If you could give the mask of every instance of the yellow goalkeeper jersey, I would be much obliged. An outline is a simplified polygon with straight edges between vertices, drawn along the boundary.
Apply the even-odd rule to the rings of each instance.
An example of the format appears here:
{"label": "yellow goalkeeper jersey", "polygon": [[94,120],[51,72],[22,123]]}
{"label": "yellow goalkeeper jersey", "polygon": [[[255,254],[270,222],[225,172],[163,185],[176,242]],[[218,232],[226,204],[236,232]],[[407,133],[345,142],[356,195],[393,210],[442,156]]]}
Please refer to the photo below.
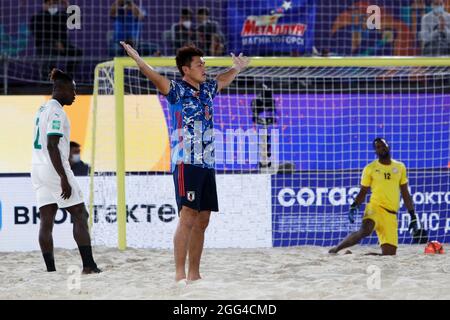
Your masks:
{"label": "yellow goalkeeper jersey", "polygon": [[376,204],[390,211],[396,212],[399,210],[400,198],[400,185],[404,185],[408,182],[406,168],[402,162],[391,159],[391,164],[387,165],[381,164],[378,159],[377,159],[366,166],[363,171],[361,181],[361,186],[370,187],[372,193],[370,199],[370,203]]}

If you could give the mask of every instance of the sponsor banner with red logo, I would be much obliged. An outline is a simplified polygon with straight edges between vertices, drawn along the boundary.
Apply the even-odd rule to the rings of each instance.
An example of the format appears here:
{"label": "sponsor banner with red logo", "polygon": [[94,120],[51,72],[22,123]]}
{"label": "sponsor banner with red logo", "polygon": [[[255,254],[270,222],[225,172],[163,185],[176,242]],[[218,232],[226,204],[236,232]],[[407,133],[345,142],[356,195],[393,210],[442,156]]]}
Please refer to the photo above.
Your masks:
{"label": "sponsor banner with red logo", "polygon": [[243,51],[247,55],[274,55],[283,54],[298,55],[311,54],[314,43],[314,28],[316,13],[316,5],[314,0],[254,0],[246,1],[248,5],[242,5],[241,1],[232,1],[228,3],[228,13],[229,41],[231,51],[239,52]]}

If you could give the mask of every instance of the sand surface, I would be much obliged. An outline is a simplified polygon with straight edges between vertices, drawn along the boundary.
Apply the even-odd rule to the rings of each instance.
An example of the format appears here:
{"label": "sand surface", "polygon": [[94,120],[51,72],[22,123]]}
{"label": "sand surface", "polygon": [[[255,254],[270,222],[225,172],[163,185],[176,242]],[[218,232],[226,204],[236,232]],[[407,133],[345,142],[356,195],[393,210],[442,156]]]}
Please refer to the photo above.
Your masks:
{"label": "sand surface", "polygon": [[422,246],[401,246],[396,257],[364,256],[368,252],[379,251],[376,247],[360,246],[352,249],[353,254],[333,256],[327,255],[327,248],[311,247],[257,249],[206,249],[203,257],[202,280],[180,287],[174,284],[172,251],[168,250],[128,249],[123,252],[111,248],[95,247],[94,252],[98,264],[105,272],[95,275],[79,275],[81,261],[77,250],[55,249],[57,273],[45,273],[43,260],[39,251],[28,252],[0,253],[0,299],[190,299],[377,299],[450,299],[450,254],[438,255],[424,255]]}

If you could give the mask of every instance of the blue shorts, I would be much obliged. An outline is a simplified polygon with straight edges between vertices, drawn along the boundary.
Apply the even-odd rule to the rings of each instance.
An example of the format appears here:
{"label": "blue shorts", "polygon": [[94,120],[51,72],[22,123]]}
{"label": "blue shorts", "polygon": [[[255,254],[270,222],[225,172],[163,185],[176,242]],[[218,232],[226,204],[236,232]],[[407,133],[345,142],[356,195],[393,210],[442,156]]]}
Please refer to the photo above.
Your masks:
{"label": "blue shorts", "polygon": [[198,211],[219,211],[218,206],[217,190],[216,186],[215,173],[215,169],[204,168],[197,166],[181,163],[176,166],[173,174],[176,198],[178,209],[180,212],[183,206],[185,206]]}

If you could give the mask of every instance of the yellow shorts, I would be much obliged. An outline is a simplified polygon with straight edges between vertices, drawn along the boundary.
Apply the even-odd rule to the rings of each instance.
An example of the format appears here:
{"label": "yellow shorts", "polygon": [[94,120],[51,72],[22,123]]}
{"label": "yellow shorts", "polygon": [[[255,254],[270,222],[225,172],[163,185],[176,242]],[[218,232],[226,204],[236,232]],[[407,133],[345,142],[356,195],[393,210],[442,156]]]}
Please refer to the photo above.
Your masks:
{"label": "yellow shorts", "polygon": [[363,220],[369,219],[375,221],[375,230],[377,234],[379,241],[379,245],[388,244],[398,247],[398,227],[397,214],[391,213],[387,211],[383,208],[376,204],[369,203],[366,206],[363,218]]}

